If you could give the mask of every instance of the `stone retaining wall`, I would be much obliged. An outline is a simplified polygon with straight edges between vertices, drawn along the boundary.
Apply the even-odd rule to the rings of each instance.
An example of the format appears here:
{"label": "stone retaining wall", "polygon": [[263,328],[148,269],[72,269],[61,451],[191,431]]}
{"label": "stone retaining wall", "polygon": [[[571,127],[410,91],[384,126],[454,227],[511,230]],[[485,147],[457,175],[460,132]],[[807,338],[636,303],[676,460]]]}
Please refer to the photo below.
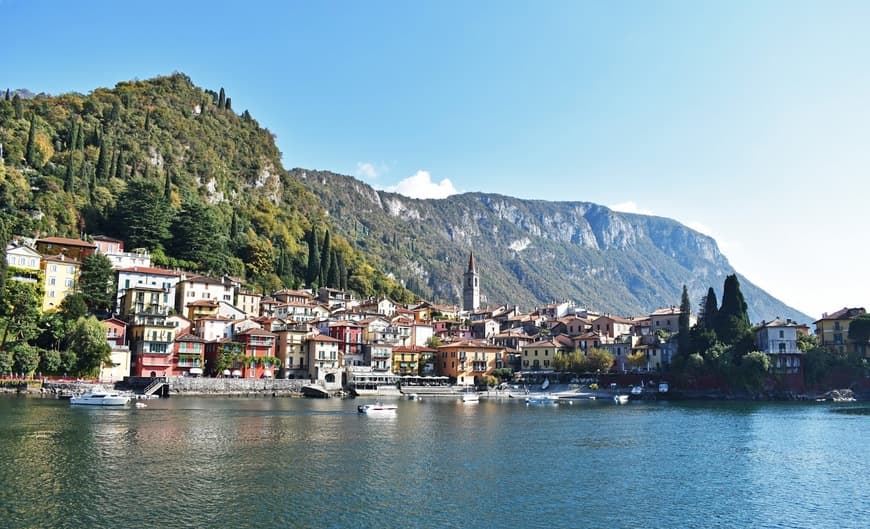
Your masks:
{"label": "stone retaining wall", "polygon": [[214,378],[179,377],[167,379],[170,387],[169,395],[266,395],[301,396],[302,385],[310,383],[306,380],[298,379],[248,379]]}

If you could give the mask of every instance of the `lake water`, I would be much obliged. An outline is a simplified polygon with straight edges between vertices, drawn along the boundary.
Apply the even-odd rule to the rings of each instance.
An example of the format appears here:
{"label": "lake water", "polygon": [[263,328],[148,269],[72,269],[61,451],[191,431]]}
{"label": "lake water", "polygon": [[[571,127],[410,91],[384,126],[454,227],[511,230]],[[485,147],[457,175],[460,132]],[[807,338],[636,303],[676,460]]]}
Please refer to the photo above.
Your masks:
{"label": "lake water", "polygon": [[256,527],[331,528],[680,528],[865,528],[870,526],[870,418],[861,404],[639,403],[585,402],[555,407],[529,407],[516,400],[462,404],[452,400],[397,401],[400,410],[393,418],[357,415],[356,405],[366,400],[244,399],[204,399],[187,397],[148,402],[148,408],[100,409],[72,407],[65,401],[30,398],[0,398],[0,528],[252,528]]}

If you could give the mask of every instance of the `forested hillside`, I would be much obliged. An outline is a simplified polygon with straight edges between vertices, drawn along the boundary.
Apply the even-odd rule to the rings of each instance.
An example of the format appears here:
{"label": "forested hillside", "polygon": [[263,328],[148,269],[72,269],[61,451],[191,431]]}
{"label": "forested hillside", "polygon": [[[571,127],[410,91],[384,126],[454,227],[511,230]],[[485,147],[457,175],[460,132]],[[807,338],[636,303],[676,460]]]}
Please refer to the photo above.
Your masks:
{"label": "forested hillside", "polygon": [[7,91],[0,95],[0,210],[8,235],[77,237],[102,233],[125,240],[127,248],[150,248],[155,264],[215,274],[227,273],[241,278],[264,292],[284,286],[321,285],[350,288],[362,296],[386,294],[400,300],[411,299],[411,293],[373,267],[341,237],[328,234],[327,219],[316,197],[295,179],[288,178],[272,135],[246,111],[237,114],[227,93],[196,87],[186,75],[179,74],[142,81],[121,82],[111,89],[100,88],[87,95],[73,93],[56,96]]}

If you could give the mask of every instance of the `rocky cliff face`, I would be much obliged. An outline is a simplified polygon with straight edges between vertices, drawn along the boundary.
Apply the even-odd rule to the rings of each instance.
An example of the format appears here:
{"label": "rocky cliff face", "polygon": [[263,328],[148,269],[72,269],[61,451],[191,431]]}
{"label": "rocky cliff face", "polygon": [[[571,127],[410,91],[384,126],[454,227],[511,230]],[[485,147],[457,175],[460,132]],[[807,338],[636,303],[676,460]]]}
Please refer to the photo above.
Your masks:
{"label": "rocky cliff face", "polygon": [[[353,178],[331,173],[295,169],[290,174],[306,184],[320,199],[337,229],[387,271],[424,296],[451,303],[461,303],[461,280],[470,250],[474,251],[481,277],[481,292],[487,305],[516,304],[528,309],[553,301],[572,300],[590,309],[626,315],[644,315],[657,308],[679,304],[682,285],[687,284],[694,310],[710,285],[721,291],[725,276],[734,271],[711,238],[668,218],[620,213],[592,203],[532,201],[491,194],[469,193],[438,200],[418,200],[376,190]],[[810,318],[787,306],[741,277],[741,285],[753,321],[781,316],[809,323]]]}

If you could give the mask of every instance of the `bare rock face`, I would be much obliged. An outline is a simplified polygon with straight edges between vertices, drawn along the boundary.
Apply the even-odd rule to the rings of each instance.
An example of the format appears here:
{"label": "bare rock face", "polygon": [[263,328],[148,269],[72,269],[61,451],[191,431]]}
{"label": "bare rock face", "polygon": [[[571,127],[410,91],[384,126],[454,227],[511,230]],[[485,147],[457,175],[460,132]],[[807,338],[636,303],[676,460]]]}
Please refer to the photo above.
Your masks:
{"label": "bare rock face", "polygon": [[[323,172],[294,170],[291,175],[303,174],[300,180],[316,194],[343,235],[365,248],[369,258],[421,295],[443,302],[458,303],[469,251],[473,250],[481,277],[481,292],[489,305],[516,304],[529,308],[558,300],[572,300],[591,309],[627,315],[642,315],[661,307],[679,304],[682,285],[686,284],[695,308],[710,286],[721,292],[725,276],[734,272],[714,240],[671,219],[618,212],[594,203],[527,200],[492,194],[468,193],[437,200],[418,200],[375,189],[351,177]],[[812,319],[786,306],[742,277],[741,286],[753,321],[779,316],[807,323]]]}

